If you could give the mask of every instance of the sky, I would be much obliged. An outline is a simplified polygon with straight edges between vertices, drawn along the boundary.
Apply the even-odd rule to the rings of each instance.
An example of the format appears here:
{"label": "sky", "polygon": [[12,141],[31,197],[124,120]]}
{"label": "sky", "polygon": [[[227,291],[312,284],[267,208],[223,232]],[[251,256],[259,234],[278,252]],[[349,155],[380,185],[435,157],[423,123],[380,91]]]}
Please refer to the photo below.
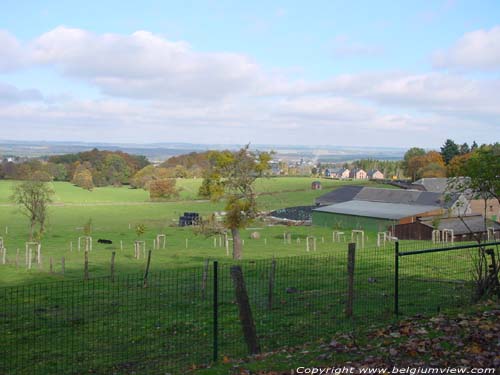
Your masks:
{"label": "sky", "polygon": [[131,1],[119,0],[53,1],[3,0],[0,15],[0,139],[7,140],[143,143],[170,142],[234,144],[377,146],[390,147],[439,147],[448,137],[462,143],[500,141],[500,1],[416,1],[256,1]]}

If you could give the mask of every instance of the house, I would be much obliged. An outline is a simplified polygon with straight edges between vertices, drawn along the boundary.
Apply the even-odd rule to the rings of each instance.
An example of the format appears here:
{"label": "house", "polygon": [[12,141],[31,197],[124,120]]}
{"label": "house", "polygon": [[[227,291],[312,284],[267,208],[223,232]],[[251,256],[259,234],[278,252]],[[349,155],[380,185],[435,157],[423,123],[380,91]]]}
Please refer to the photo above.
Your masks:
{"label": "house", "polygon": [[346,186],[335,190],[320,197],[315,201],[317,205],[325,204],[313,210],[312,219],[314,225],[329,226],[340,226],[383,231],[396,225],[415,222],[419,218],[446,214],[451,215],[466,214],[461,195],[454,195],[445,200],[443,194],[423,191]]}
{"label": "house", "polygon": [[408,240],[432,240],[432,232],[438,229],[441,233],[445,230],[453,230],[454,241],[467,241],[474,240],[477,236],[486,237],[486,228],[491,227],[496,233],[500,233],[500,224],[489,220],[485,223],[484,216],[480,215],[472,215],[461,217],[427,217],[416,220],[415,222],[395,225],[393,234],[399,239]]}
{"label": "house", "polygon": [[319,181],[313,181],[311,185],[311,189],[314,190],[320,190],[322,189],[321,182]]}
{"label": "house", "polygon": [[367,176],[368,178],[373,180],[374,179],[384,179],[384,174],[377,169],[373,169],[367,172]]}
{"label": "house", "polygon": [[367,179],[368,177],[366,172],[362,169],[354,168],[356,169],[351,170],[349,174],[349,178],[354,179]]}
{"label": "house", "polygon": [[330,170],[330,177],[335,178],[341,179],[345,179],[349,178],[349,173],[350,173],[349,169],[343,168],[335,168]]}

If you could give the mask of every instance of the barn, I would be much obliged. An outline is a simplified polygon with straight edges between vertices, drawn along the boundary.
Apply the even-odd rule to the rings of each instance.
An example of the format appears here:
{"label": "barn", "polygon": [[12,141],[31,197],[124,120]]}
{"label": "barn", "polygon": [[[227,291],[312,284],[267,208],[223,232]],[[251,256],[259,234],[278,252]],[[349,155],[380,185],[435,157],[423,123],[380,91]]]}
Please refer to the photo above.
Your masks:
{"label": "barn", "polygon": [[440,213],[440,209],[430,205],[417,205],[396,203],[374,202],[358,200],[349,201],[320,207],[313,210],[312,217],[313,225],[337,228],[353,228],[374,231],[385,231],[401,223],[410,222],[415,221],[418,216],[425,215],[430,215]]}
{"label": "barn", "polygon": [[[486,233],[484,217],[481,215],[473,215],[460,218],[458,217],[428,217],[419,219],[414,222],[395,225],[394,235],[400,239],[409,240],[432,240],[432,234],[433,230],[438,230],[442,232],[444,230],[452,230],[456,241],[474,240],[476,236],[480,235],[484,237]],[[500,224],[487,219],[486,227],[493,228],[497,237],[500,230]]]}

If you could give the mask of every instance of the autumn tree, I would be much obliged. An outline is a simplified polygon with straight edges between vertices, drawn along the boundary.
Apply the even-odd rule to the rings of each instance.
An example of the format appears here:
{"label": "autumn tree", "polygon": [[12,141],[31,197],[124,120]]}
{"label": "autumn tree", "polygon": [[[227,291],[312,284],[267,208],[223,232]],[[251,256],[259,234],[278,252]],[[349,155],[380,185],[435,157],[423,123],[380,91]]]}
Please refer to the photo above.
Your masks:
{"label": "autumn tree", "polygon": [[150,198],[153,200],[163,199],[167,199],[169,198],[178,196],[180,192],[176,188],[176,180],[172,178],[167,179],[152,180],[149,185]]}
{"label": "autumn tree", "polygon": [[87,190],[92,190],[94,186],[93,181],[93,179],[91,171],[85,168],[82,169],[77,171],[74,176],[73,178],[73,182],[75,185]]}
{"label": "autumn tree", "polygon": [[446,170],[444,161],[440,153],[435,151],[430,151],[422,155],[414,156],[410,158],[407,164],[407,171],[414,180],[424,177],[446,177]]}
{"label": "autumn tree", "polygon": [[30,225],[29,240],[33,241],[37,223],[40,226],[38,232],[40,236],[44,231],[47,217],[48,205],[52,200],[54,192],[46,182],[37,180],[27,180],[14,186],[11,198],[13,202],[20,206],[21,212],[28,217]]}
{"label": "autumn tree", "polygon": [[210,166],[205,175],[199,194],[214,201],[224,199],[226,203],[225,208],[226,214],[224,223],[227,229],[231,231],[233,239],[233,259],[242,259],[242,245],[240,233],[240,229],[244,228],[257,216],[257,206],[254,185],[255,181],[267,171],[272,156],[268,153],[256,153],[249,150],[248,145],[236,152],[226,151],[215,151],[210,154]]}
{"label": "autumn tree", "polygon": [[410,168],[410,164],[409,164],[411,159],[418,156],[424,156],[426,153],[424,149],[416,147],[412,147],[414,148],[411,148],[405,153],[404,158],[402,165],[402,166],[405,176],[410,177],[414,180],[416,179],[416,178],[415,174],[414,176],[415,170]]}

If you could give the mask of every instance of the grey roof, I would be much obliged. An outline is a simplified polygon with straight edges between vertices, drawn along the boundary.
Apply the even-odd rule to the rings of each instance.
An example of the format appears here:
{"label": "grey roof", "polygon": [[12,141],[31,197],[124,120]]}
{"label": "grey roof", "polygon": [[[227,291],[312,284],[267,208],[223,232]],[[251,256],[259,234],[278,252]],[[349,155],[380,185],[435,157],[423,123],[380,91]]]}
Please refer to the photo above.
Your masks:
{"label": "grey roof", "polygon": [[[449,218],[443,218],[439,219],[439,224],[437,229],[441,230],[448,229],[452,229],[455,235],[468,234],[472,231],[474,233],[478,233],[485,232],[484,223],[484,217],[481,215],[476,215],[474,216],[467,216],[460,218],[455,217]],[[488,227],[492,227],[496,230],[500,230],[500,224],[489,220],[488,219],[487,224]],[[432,223],[433,219],[427,219],[421,221],[421,223],[429,227],[433,227]]]}
{"label": "grey roof", "polygon": [[436,206],[396,203],[374,202],[358,200],[344,202],[318,208],[313,211],[323,212],[343,214],[356,216],[360,216],[396,220],[436,210]]}
{"label": "grey roof", "polygon": [[443,206],[444,202],[442,194],[438,193],[426,192],[414,190],[404,190],[392,189],[374,188],[364,187],[353,199],[366,201],[405,204],[428,205],[439,207]]}
{"label": "grey roof", "polygon": [[433,192],[442,193],[446,191],[448,180],[447,178],[423,178],[414,182],[414,184],[420,185],[425,187],[424,188],[429,192]]}
{"label": "grey roof", "polygon": [[357,186],[347,185],[338,188],[325,194],[321,196],[316,199],[316,205],[327,205],[335,203],[339,203],[352,200],[363,188],[362,186]]}
{"label": "grey roof", "polygon": [[367,173],[367,175],[371,177],[372,176],[377,172],[380,172],[381,174],[380,170],[376,169],[371,169],[373,170],[369,170]]}

